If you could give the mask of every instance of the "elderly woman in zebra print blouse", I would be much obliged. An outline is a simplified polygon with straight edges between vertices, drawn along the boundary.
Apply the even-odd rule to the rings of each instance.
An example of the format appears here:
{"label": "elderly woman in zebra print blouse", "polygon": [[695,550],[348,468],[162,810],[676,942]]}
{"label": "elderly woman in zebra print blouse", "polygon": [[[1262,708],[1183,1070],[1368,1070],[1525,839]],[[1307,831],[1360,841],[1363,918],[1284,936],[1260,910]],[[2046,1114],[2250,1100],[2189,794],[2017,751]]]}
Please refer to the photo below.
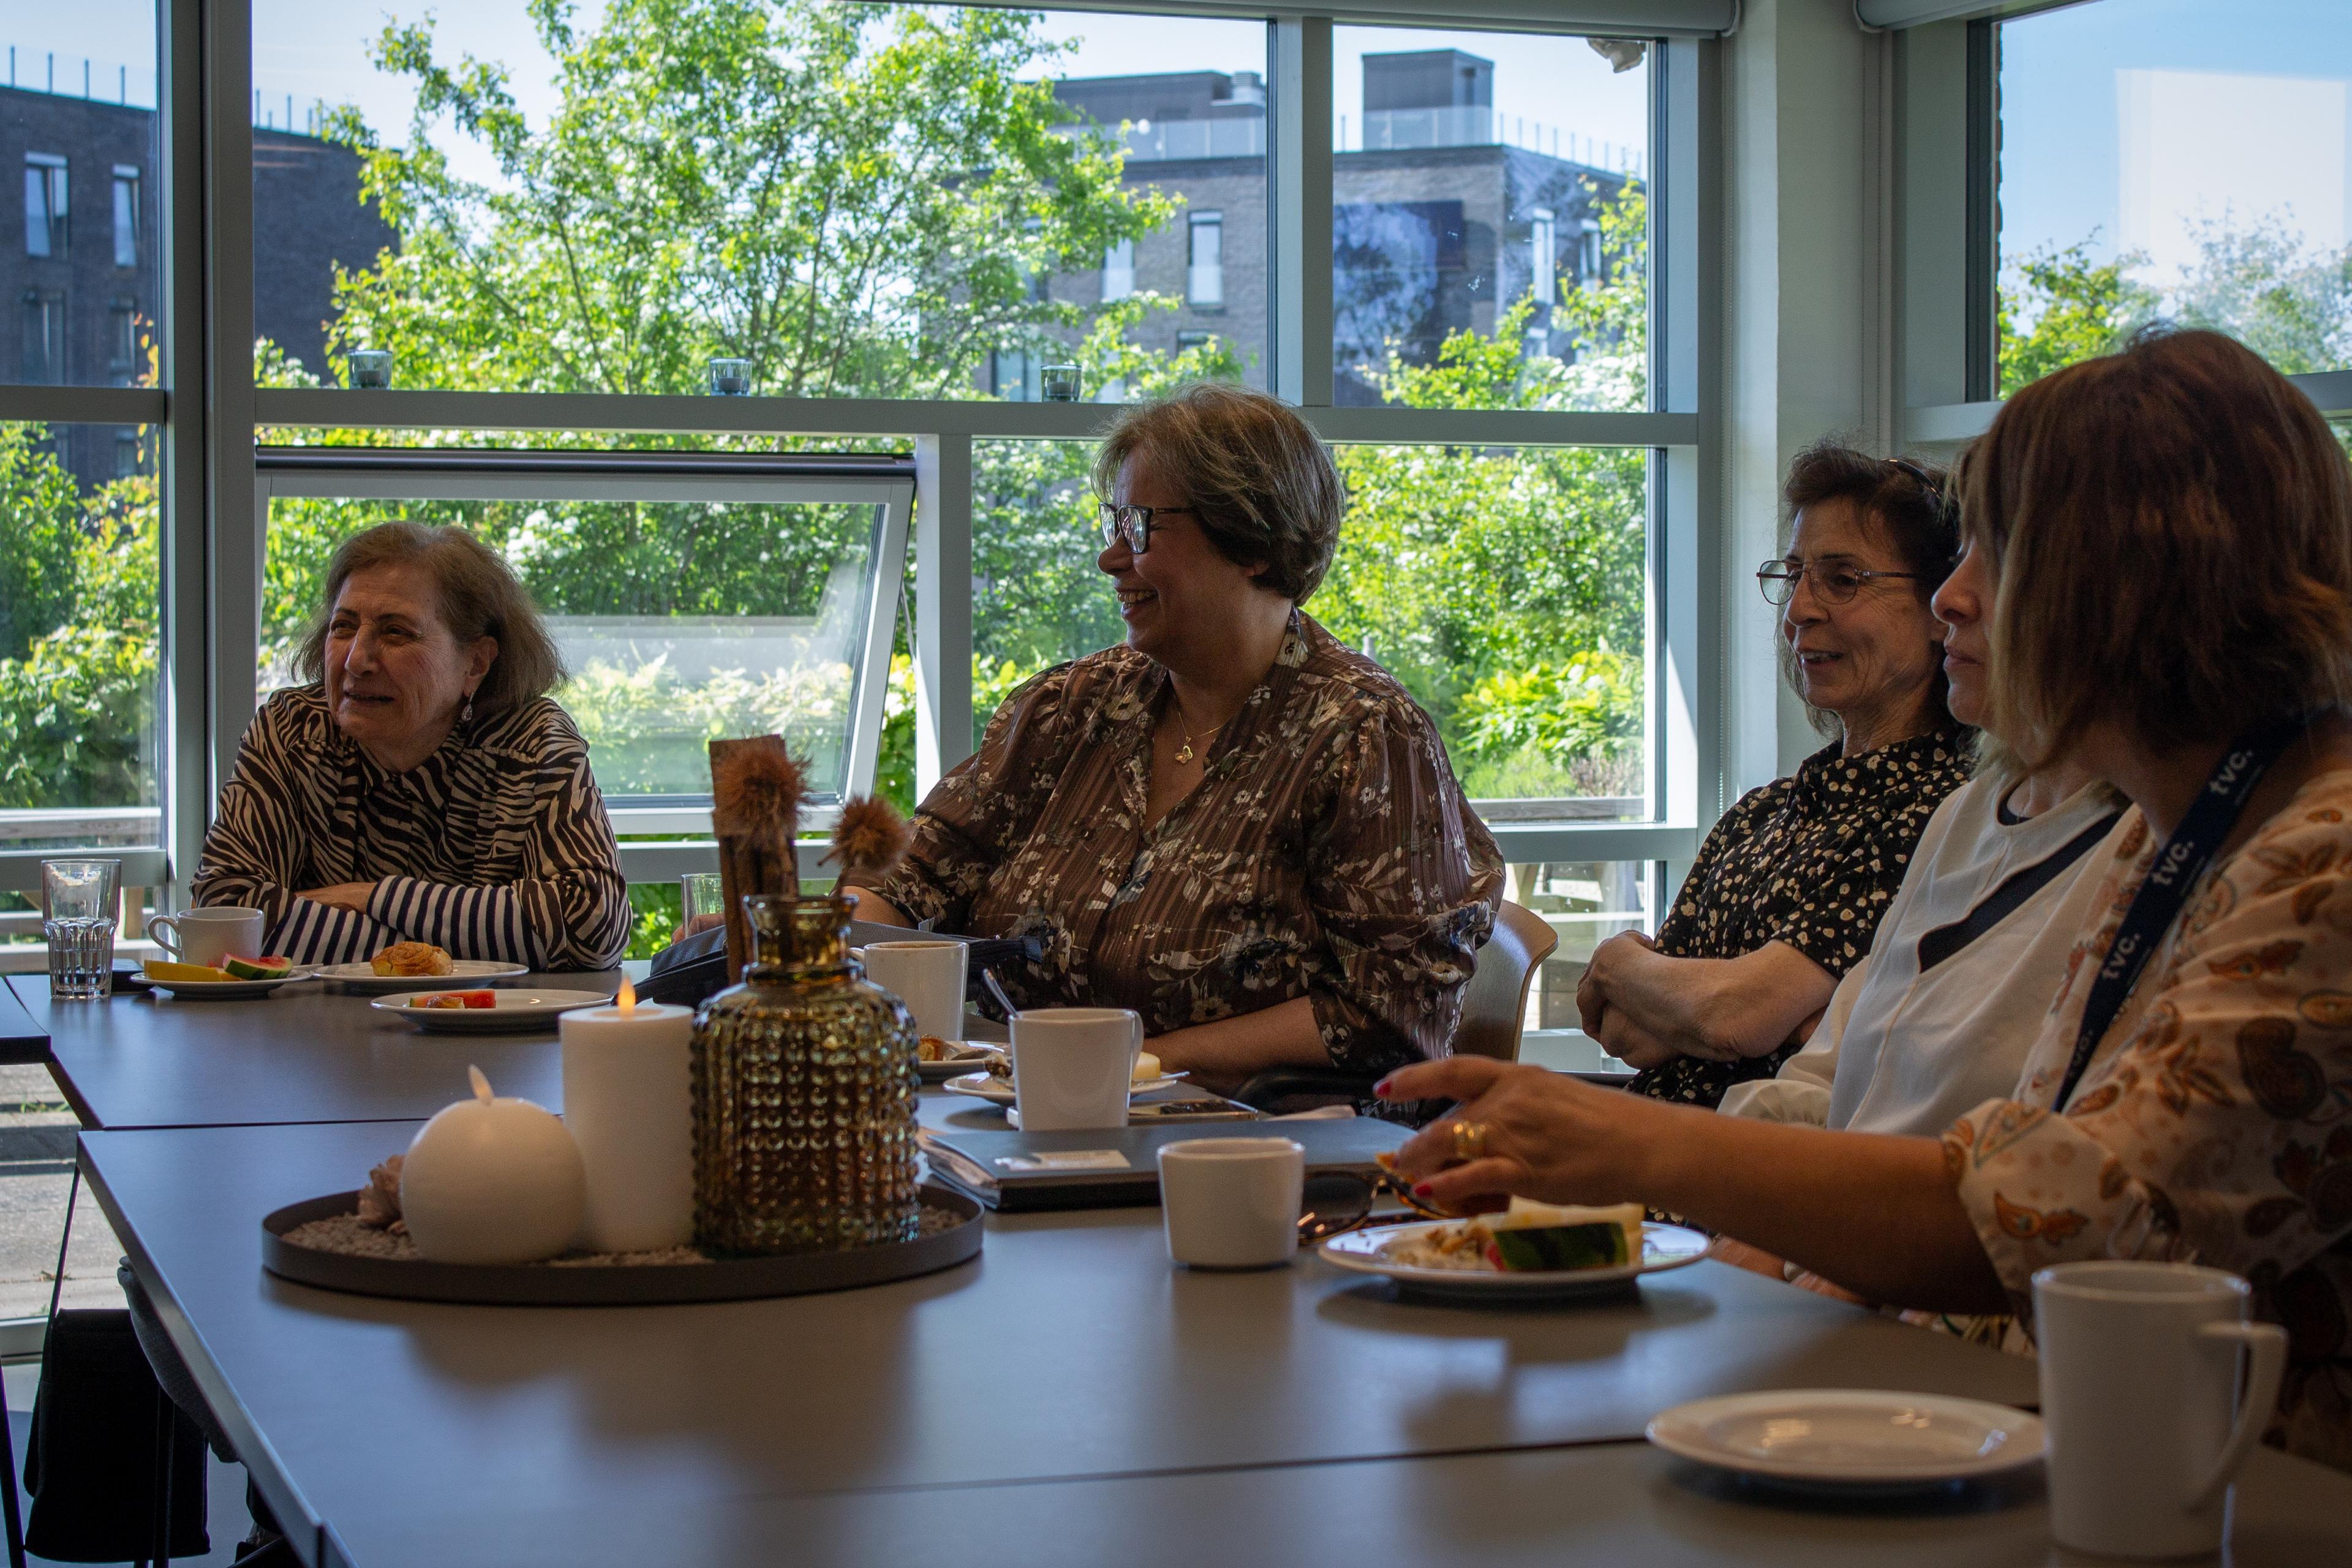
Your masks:
{"label": "elderly woman in zebra print blouse", "polygon": [[275,693],[249,725],[192,884],[197,904],[245,904],[268,912],[269,950],[306,963],[361,960],[404,939],[432,942],[462,958],[515,962],[539,970],[600,969],[616,962],[625,948],[631,918],[614,837],[579,731],[547,693],[562,675],[556,651],[527,595],[502,560],[464,530],[395,520],[361,531],[341,543],[327,569],[326,606],[299,651],[298,669],[310,683]]}

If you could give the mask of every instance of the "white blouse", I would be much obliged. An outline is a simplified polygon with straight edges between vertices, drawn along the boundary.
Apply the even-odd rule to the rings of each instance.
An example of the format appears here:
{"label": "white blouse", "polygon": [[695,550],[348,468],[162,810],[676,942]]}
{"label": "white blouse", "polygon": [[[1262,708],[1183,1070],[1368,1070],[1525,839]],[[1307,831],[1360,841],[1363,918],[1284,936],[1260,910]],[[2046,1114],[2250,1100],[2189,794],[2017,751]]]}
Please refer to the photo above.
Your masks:
{"label": "white blouse", "polygon": [[2088,923],[2100,874],[2112,860],[2095,846],[1957,952],[1923,970],[1919,943],[1930,932],[1963,921],[2011,878],[2043,861],[2121,807],[2103,786],[2087,786],[2032,819],[2003,822],[1999,805],[2014,782],[1989,777],[1971,782],[1947,798],[1923,833],[1908,870],[1864,962],[1846,974],[1806,1046],[1770,1079],[1733,1086],[1720,1108],[1724,1113],[1891,1134],[1935,1136],[1983,1100],[2013,1093],[2025,1058],[2063,980],[2069,949]]}

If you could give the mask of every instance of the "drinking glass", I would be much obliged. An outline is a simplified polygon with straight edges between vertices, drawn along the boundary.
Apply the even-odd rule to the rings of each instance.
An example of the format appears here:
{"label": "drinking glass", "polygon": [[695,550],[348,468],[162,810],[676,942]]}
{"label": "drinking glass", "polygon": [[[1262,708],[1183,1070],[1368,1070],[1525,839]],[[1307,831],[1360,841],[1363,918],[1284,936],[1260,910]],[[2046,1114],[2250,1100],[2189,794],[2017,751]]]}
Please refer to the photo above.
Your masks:
{"label": "drinking glass", "polygon": [[101,999],[110,994],[114,935],[120,904],[120,861],[116,859],[75,858],[42,861],[42,931],[48,950],[52,997],[69,999]]}
{"label": "drinking glass", "polygon": [[391,386],[394,355],[390,351],[372,350],[356,350],[347,353],[347,369],[350,386],[353,389],[385,389]]}
{"label": "drinking glass", "polygon": [[1041,367],[1041,391],[1044,401],[1077,402],[1083,386],[1081,368],[1074,363],[1052,363]]}
{"label": "drinking glass", "polygon": [[751,395],[752,363],[749,359],[730,358],[713,358],[709,363],[711,394],[717,395],[739,396]]}
{"label": "drinking glass", "polygon": [[681,878],[681,909],[680,930],[688,936],[695,933],[697,917],[713,917],[713,923],[723,922],[724,904],[721,875],[716,872],[684,874]]}

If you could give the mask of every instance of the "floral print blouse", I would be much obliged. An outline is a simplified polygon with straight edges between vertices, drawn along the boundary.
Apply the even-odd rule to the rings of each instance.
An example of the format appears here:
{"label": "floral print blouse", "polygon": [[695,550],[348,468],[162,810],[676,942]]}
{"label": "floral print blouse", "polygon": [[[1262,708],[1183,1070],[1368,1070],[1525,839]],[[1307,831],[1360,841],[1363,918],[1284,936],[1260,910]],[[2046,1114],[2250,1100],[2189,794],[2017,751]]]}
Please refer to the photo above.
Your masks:
{"label": "floral print blouse", "polygon": [[1390,675],[1298,613],[1271,672],[1205,747],[1203,779],[1155,826],[1145,821],[1153,729],[1170,689],[1164,667],[1122,645],[1045,671],[1015,691],[992,720],[979,751],[935,786],[915,816],[909,856],[876,890],[911,917],[961,934],[1040,936],[1044,959],[999,974],[1017,1005],[1110,1005],[1136,1009],[1152,1036],[1308,997],[1334,1065],[1352,1072],[1376,1072],[1446,1053],[1476,950],[1489,935],[1504,878],[1498,849],[1461,794],[1432,721]]}
{"label": "floral print blouse", "polygon": [[2017,1312],[2011,1348],[2031,1348],[2031,1274],[2053,1263],[2097,1258],[2191,1261],[2239,1273],[2254,1287],[2256,1314],[2288,1328],[2291,1357],[2269,1439],[2320,1462],[2352,1469],[2352,770],[2315,777],[2232,854],[2207,869],[2102,1040],[2063,1114],[2050,1109],[2063,1079],[2092,984],[2131,900],[2161,848],[2136,809],[2116,839],[2091,927],[2072,948],[2064,979],[2011,1099],[1986,1101],[1944,1132],[1944,1152],[1962,1201]]}
{"label": "floral print blouse", "polygon": [[[1658,951],[1670,956],[1722,959],[1741,957],[1773,941],[1784,942],[1840,979],[1867,954],[1879,922],[1903,879],[1916,843],[1939,804],[1969,779],[1970,730],[1956,725],[1848,757],[1835,742],[1802,762],[1793,773],[1744,795],[1710,831],[1656,937]],[[1733,1083],[1772,1078],[1801,1042],[1792,1042],[1762,1056],[1729,1063],[1683,1056],[1637,1075],[1628,1088],[1656,1098],[1715,1108]]]}

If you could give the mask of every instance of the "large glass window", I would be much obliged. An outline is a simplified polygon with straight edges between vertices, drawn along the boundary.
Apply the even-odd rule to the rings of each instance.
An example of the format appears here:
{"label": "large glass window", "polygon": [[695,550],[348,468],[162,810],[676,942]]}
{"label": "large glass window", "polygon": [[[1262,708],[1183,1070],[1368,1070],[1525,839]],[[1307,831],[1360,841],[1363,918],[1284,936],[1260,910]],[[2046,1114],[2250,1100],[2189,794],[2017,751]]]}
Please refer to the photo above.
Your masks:
{"label": "large glass window", "polygon": [[[1647,452],[1623,448],[1479,448],[1343,445],[1334,448],[1352,502],[1332,567],[1306,612],[1392,673],[1435,719],[1463,786],[1489,822],[1643,820],[1649,817],[1645,570]],[[975,444],[974,731],[1018,682],[1045,667],[1108,646],[1123,637],[1108,579],[1100,573],[1086,468],[1092,448],[1079,442],[1002,441]]]}
{"label": "large glass window", "polygon": [[323,601],[325,568],[336,544],[356,530],[392,518],[463,525],[506,557],[544,613],[569,674],[555,694],[587,739],[599,785],[615,811],[708,805],[709,739],[750,733],[782,733],[801,758],[818,805],[869,787],[881,715],[880,684],[896,613],[912,486],[911,464],[887,455],[866,462],[743,456],[666,471],[662,454],[564,452],[559,472],[510,453],[270,448],[262,460],[268,519],[258,694],[298,681],[298,648]]}
{"label": "large glass window", "polygon": [[[1491,408],[1636,409],[1646,406],[1647,51],[1639,42],[1345,26],[1334,30],[1333,299],[1335,400],[1341,404]],[[1597,237],[1589,257],[1578,245],[1588,231]]]}
{"label": "large glass window", "polygon": [[27,851],[89,845],[151,846],[157,843],[158,510],[152,433],[140,429],[0,421],[0,850]]}
{"label": "large glass window", "polygon": [[1521,1059],[1561,1070],[1632,1072],[1582,1033],[1575,994],[1596,948],[1610,937],[1627,931],[1655,934],[1662,866],[1653,862],[1579,861],[1510,864],[1505,897],[1539,915],[1553,930],[1559,944],[1540,967],[1528,993],[1522,1041]]}
{"label": "large glass window", "polygon": [[283,364],[339,383],[347,350],[390,351],[394,385],[480,391],[703,392],[711,358],[750,360],[753,391],[796,397],[1018,397],[1028,363],[1076,362],[1090,396],[1131,387],[1137,355],[1172,356],[1175,334],[1213,318],[1241,374],[1265,374],[1265,29],[1263,23],[951,7],[846,5],[822,0],[625,0],[566,13],[506,1],[433,13],[256,0],[256,316],[266,376]]}
{"label": "large glass window", "polygon": [[[155,0],[76,0],[64,6],[11,6],[1,37],[7,73],[0,89],[0,170],[5,170],[7,236],[0,247],[0,382],[83,386],[152,385],[152,360],[161,304],[161,272],[152,240],[152,177],[157,168]],[[111,314],[127,301],[138,351],[125,361]]]}
{"label": "large glass window", "polygon": [[2352,367],[2352,9],[2327,0],[2105,0],[2000,24],[1999,363],[2002,395],[2057,367],[2107,350],[2140,323],[2159,316],[2230,332],[2290,374]]}

